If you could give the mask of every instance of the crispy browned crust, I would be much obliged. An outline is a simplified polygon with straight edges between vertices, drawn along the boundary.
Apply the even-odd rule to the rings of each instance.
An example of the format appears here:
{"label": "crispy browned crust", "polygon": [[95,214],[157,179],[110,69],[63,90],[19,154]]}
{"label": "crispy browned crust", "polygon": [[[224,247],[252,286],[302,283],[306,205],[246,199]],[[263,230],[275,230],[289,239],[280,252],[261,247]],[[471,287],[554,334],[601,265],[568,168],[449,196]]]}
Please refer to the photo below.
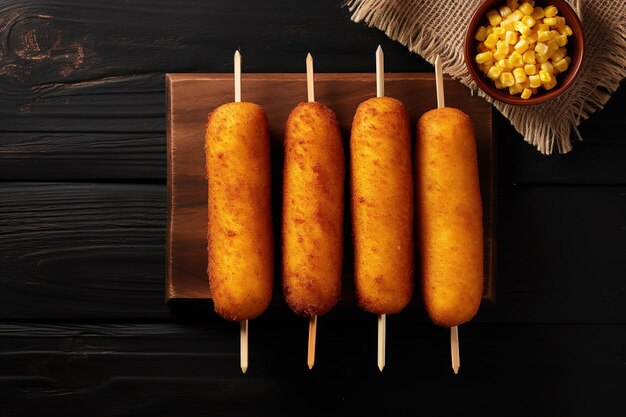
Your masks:
{"label": "crispy browned crust", "polygon": [[290,114],[285,126],[285,155],[283,184],[282,231],[282,283],[284,296],[289,307],[297,314],[308,317],[325,314],[338,302],[341,290],[341,275],[343,251],[343,222],[344,200],[345,161],[342,139],[337,118],[332,110],[316,102],[305,102],[296,106]]}
{"label": "crispy browned crust", "polygon": [[243,102],[221,105],[208,116],[205,141],[206,171],[208,186],[208,272],[211,295],[217,313],[225,319],[239,321],[258,317],[268,306],[272,298],[274,266],[274,250],[270,193],[271,172],[268,123],[264,110],[256,104]]}
{"label": "crispy browned crust", "polygon": [[441,108],[429,111],[422,115],[417,123],[415,155],[416,201],[416,218],[422,292],[427,313],[434,323],[446,327],[451,327],[470,321],[478,311],[483,289],[483,244],[482,203],[479,186],[478,163],[473,125],[468,115],[456,108]]}
{"label": "crispy browned crust", "polygon": [[359,305],[368,312],[379,314],[399,313],[411,301],[414,285],[414,197],[409,116],[402,102],[389,96],[369,99],[360,104],[353,120],[350,145],[351,177],[351,199],[354,252],[355,289]]}

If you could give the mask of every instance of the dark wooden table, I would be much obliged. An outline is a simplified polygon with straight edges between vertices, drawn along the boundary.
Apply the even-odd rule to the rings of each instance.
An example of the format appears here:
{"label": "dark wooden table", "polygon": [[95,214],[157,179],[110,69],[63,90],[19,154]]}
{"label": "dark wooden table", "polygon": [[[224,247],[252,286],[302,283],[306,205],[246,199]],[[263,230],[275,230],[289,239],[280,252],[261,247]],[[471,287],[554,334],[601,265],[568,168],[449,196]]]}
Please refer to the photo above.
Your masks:
{"label": "dark wooden table", "polygon": [[461,328],[461,371],[455,377],[450,367],[448,331],[430,324],[418,300],[401,313],[388,319],[387,366],[382,374],[376,368],[375,318],[350,306],[340,305],[319,323],[317,364],[310,372],[306,366],[306,322],[277,302],[251,326],[250,370],[243,376],[238,367],[238,326],[215,316],[210,301],[164,303],[166,206],[165,72],[231,72],[233,50],[243,50],[245,72],[302,72],[305,52],[314,53],[317,72],[368,72],[373,70],[373,52],[379,43],[385,49],[386,72],[432,72],[432,66],[376,30],[349,21],[349,13],[340,0],[308,1],[57,1],[0,1],[0,354],[0,416],[170,416],[373,415],[396,416],[469,414],[501,416],[625,416],[626,368],[626,192],[625,91],[623,85],[602,110],[580,125],[582,139],[569,154],[544,156],[524,141],[499,114],[494,114],[497,139],[497,214],[496,301],[483,304],[477,318]]}

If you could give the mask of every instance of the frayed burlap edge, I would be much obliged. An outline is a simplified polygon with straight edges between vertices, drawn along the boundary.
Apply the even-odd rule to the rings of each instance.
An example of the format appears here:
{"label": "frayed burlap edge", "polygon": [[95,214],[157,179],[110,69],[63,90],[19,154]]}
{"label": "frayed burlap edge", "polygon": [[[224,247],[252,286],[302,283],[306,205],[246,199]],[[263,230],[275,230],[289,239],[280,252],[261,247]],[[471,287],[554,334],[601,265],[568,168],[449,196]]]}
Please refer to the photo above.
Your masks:
{"label": "frayed burlap edge", "polygon": [[[626,74],[626,28],[625,3],[621,0],[610,2],[583,2],[579,0],[570,2],[583,21],[586,40],[586,52],[580,73],[571,88],[550,102],[526,107],[517,107],[492,99],[476,86],[466,69],[462,49],[463,34],[458,31],[440,31],[426,27],[418,19],[412,18],[412,12],[416,7],[416,2],[405,0],[348,0],[342,5],[350,10],[352,21],[365,23],[382,31],[391,39],[397,41],[433,65],[436,56],[440,55],[445,73],[469,87],[471,91],[492,104],[530,144],[543,154],[551,154],[555,151],[566,153],[572,150],[572,139],[583,140],[578,128],[581,122],[603,107],[620,85]],[[467,7],[464,14],[456,19],[459,28],[465,28],[478,1],[465,1],[463,7]],[[606,21],[607,15],[598,16],[595,7],[607,13],[613,13],[612,24]],[[430,13],[441,13],[437,10]]]}

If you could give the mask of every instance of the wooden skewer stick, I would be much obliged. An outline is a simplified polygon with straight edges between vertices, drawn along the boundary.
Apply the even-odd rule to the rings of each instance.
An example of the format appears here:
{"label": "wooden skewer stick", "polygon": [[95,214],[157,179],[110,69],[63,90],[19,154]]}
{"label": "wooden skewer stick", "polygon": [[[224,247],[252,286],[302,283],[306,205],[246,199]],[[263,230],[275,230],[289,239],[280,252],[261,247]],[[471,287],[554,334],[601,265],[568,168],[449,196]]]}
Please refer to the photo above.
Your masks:
{"label": "wooden skewer stick", "polygon": [[313,59],[310,53],[308,53],[306,59],[307,84],[308,102],[315,102],[314,87],[314,76],[313,63]]}
{"label": "wooden skewer stick", "polygon": [[[386,357],[385,359],[386,341],[386,314],[380,314],[378,317],[378,335],[377,358],[377,364],[380,371],[382,372],[385,366]],[[384,97],[384,55],[381,46],[379,45],[376,52],[376,89],[377,97]]]}
{"label": "wooden skewer stick", "polygon": [[241,102],[241,55],[239,51],[240,50],[236,50],[234,56],[234,82],[235,98],[235,102]]}
{"label": "wooden skewer stick", "polygon": [[316,337],[317,319],[317,315],[312,315],[309,321],[308,348],[307,365],[310,370],[314,365],[315,359]]}
{"label": "wooden skewer stick", "polygon": [[[454,326],[450,328],[450,337],[451,357],[452,367],[455,374],[457,374],[460,367],[459,342],[458,333],[458,326]],[[445,107],[444,85],[441,60],[438,54],[435,59],[435,65],[437,101],[438,108],[442,108]]]}
{"label": "wooden skewer stick", "polygon": [[[248,368],[248,320],[242,320],[240,323],[240,366],[243,373],[246,373]],[[238,49],[236,50],[234,56],[234,80],[235,102],[241,102],[241,55]]]}
{"label": "wooden skewer stick", "polygon": [[[317,316],[315,315],[310,318],[309,322],[308,345],[307,365],[309,369],[313,368],[315,361],[316,335],[317,323]],[[310,53],[308,53],[306,59],[307,83],[308,102],[315,102],[314,89],[314,82],[313,59]]]}

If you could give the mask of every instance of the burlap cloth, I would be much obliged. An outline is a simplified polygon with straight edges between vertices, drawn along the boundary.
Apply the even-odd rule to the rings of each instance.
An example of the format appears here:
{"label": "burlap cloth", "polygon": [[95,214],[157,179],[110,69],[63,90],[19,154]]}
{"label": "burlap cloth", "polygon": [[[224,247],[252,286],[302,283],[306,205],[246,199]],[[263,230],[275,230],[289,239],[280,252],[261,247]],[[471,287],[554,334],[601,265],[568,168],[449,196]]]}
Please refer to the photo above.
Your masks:
{"label": "burlap cloth", "polygon": [[523,136],[525,141],[533,145],[543,154],[566,153],[572,150],[572,140],[583,140],[578,129],[579,124],[595,112],[603,108],[613,92],[617,90],[626,74],[626,0],[568,0],[582,21],[586,47],[581,72],[569,90],[547,103],[521,107],[506,104],[485,95],[471,79],[464,62],[463,51],[464,34],[472,13],[481,0],[348,0],[343,4],[351,11],[351,21],[361,22],[384,31],[389,38],[399,42],[432,64],[437,54],[441,56],[443,71],[467,86],[476,94],[489,102],[508,119],[514,128]]}

